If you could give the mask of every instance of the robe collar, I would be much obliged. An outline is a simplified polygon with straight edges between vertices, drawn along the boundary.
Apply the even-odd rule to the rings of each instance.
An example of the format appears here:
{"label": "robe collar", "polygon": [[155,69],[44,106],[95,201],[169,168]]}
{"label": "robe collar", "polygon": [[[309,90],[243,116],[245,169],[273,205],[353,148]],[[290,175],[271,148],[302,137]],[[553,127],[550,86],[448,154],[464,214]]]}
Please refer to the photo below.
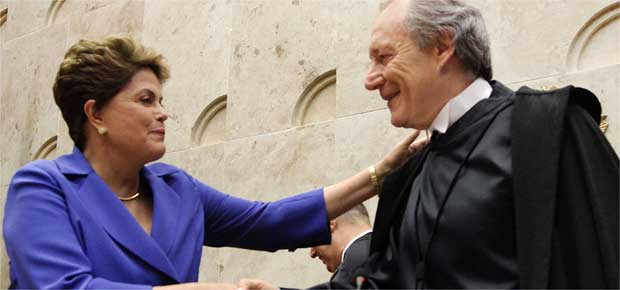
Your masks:
{"label": "robe collar", "polygon": [[447,131],[449,127],[453,124],[480,101],[491,96],[493,89],[489,83],[482,78],[477,78],[464,90],[456,96],[449,100],[436,117],[429,129],[432,131],[436,131],[443,134]]}

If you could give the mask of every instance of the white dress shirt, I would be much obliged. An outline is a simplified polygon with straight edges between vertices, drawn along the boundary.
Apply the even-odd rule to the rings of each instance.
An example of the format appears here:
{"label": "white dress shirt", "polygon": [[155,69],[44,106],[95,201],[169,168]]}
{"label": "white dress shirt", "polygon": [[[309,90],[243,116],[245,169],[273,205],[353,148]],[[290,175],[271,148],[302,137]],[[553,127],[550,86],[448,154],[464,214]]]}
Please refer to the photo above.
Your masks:
{"label": "white dress shirt", "polygon": [[368,233],[371,233],[372,231],[373,230],[368,230],[366,231],[361,233],[350,241],[345,247],[342,252],[341,262],[344,262],[344,257],[346,252],[351,245],[360,238]]}
{"label": "white dress shirt", "polygon": [[473,82],[464,90],[461,93],[454,97],[444,106],[430,126],[429,130],[433,131],[437,131],[443,134],[447,131],[449,127],[453,124],[475,105],[478,102],[489,97],[492,92],[492,87],[487,81],[482,78],[478,78]]}

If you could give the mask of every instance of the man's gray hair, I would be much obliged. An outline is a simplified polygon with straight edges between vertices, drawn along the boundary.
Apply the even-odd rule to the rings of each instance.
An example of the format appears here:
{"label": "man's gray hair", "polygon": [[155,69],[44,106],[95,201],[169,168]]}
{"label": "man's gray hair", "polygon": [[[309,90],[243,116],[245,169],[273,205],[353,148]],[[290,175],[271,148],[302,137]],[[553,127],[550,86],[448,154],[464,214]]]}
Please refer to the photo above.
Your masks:
{"label": "man's gray hair", "polygon": [[360,203],[343,214],[336,219],[341,222],[352,224],[359,224],[370,225],[370,221],[369,214],[365,206]]}
{"label": "man's gray hair", "polygon": [[416,41],[419,47],[424,48],[434,45],[442,33],[448,32],[453,35],[453,40],[455,44],[455,51],[457,56],[466,68],[478,77],[482,77],[487,80],[492,80],[492,72],[490,48],[487,30],[481,14],[479,10],[459,0],[411,0],[405,23],[410,34]]}

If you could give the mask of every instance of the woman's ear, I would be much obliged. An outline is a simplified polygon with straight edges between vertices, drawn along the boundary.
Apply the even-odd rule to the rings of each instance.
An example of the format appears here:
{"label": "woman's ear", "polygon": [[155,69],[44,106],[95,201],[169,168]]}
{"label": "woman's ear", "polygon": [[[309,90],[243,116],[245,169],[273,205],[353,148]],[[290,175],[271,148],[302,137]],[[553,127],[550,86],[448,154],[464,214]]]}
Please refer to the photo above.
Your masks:
{"label": "woman's ear", "polygon": [[96,101],[92,99],[86,101],[83,108],[85,114],[90,125],[97,130],[99,130],[99,128],[104,128],[104,124],[101,112],[95,107]]}
{"label": "woman's ear", "polygon": [[329,222],[330,228],[330,232],[333,233],[337,226],[337,222],[336,220],[332,220]]}

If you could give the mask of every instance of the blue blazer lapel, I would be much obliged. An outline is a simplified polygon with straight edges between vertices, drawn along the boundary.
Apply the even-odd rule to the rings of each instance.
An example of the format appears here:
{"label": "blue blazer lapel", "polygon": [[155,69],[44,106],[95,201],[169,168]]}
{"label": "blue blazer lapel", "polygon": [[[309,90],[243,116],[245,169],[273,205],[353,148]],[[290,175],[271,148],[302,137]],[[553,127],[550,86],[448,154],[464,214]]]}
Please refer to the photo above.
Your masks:
{"label": "blue blazer lapel", "polygon": [[[76,148],[72,154],[58,160],[59,169],[65,174],[73,175],[77,174],[81,175],[85,174],[85,179],[81,184],[77,190],[77,195],[89,212],[103,227],[108,234],[117,242],[147,263],[179,282],[178,275],[175,270],[169,259],[162,249],[141,227],[135,219],[123,204],[94,171],[88,162],[78,150]],[[154,226],[156,221],[154,213],[153,224]],[[156,207],[153,212],[157,212]],[[157,186],[151,185],[152,188]],[[74,182],[82,182],[77,180]]]}
{"label": "blue blazer lapel", "polygon": [[145,167],[142,171],[144,176],[147,180],[153,194],[153,218],[151,234],[152,238],[158,242],[162,250],[167,254],[169,254],[175,240],[178,228],[177,226],[181,200],[179,196],[159,175],[152,172],[149,168]]}

